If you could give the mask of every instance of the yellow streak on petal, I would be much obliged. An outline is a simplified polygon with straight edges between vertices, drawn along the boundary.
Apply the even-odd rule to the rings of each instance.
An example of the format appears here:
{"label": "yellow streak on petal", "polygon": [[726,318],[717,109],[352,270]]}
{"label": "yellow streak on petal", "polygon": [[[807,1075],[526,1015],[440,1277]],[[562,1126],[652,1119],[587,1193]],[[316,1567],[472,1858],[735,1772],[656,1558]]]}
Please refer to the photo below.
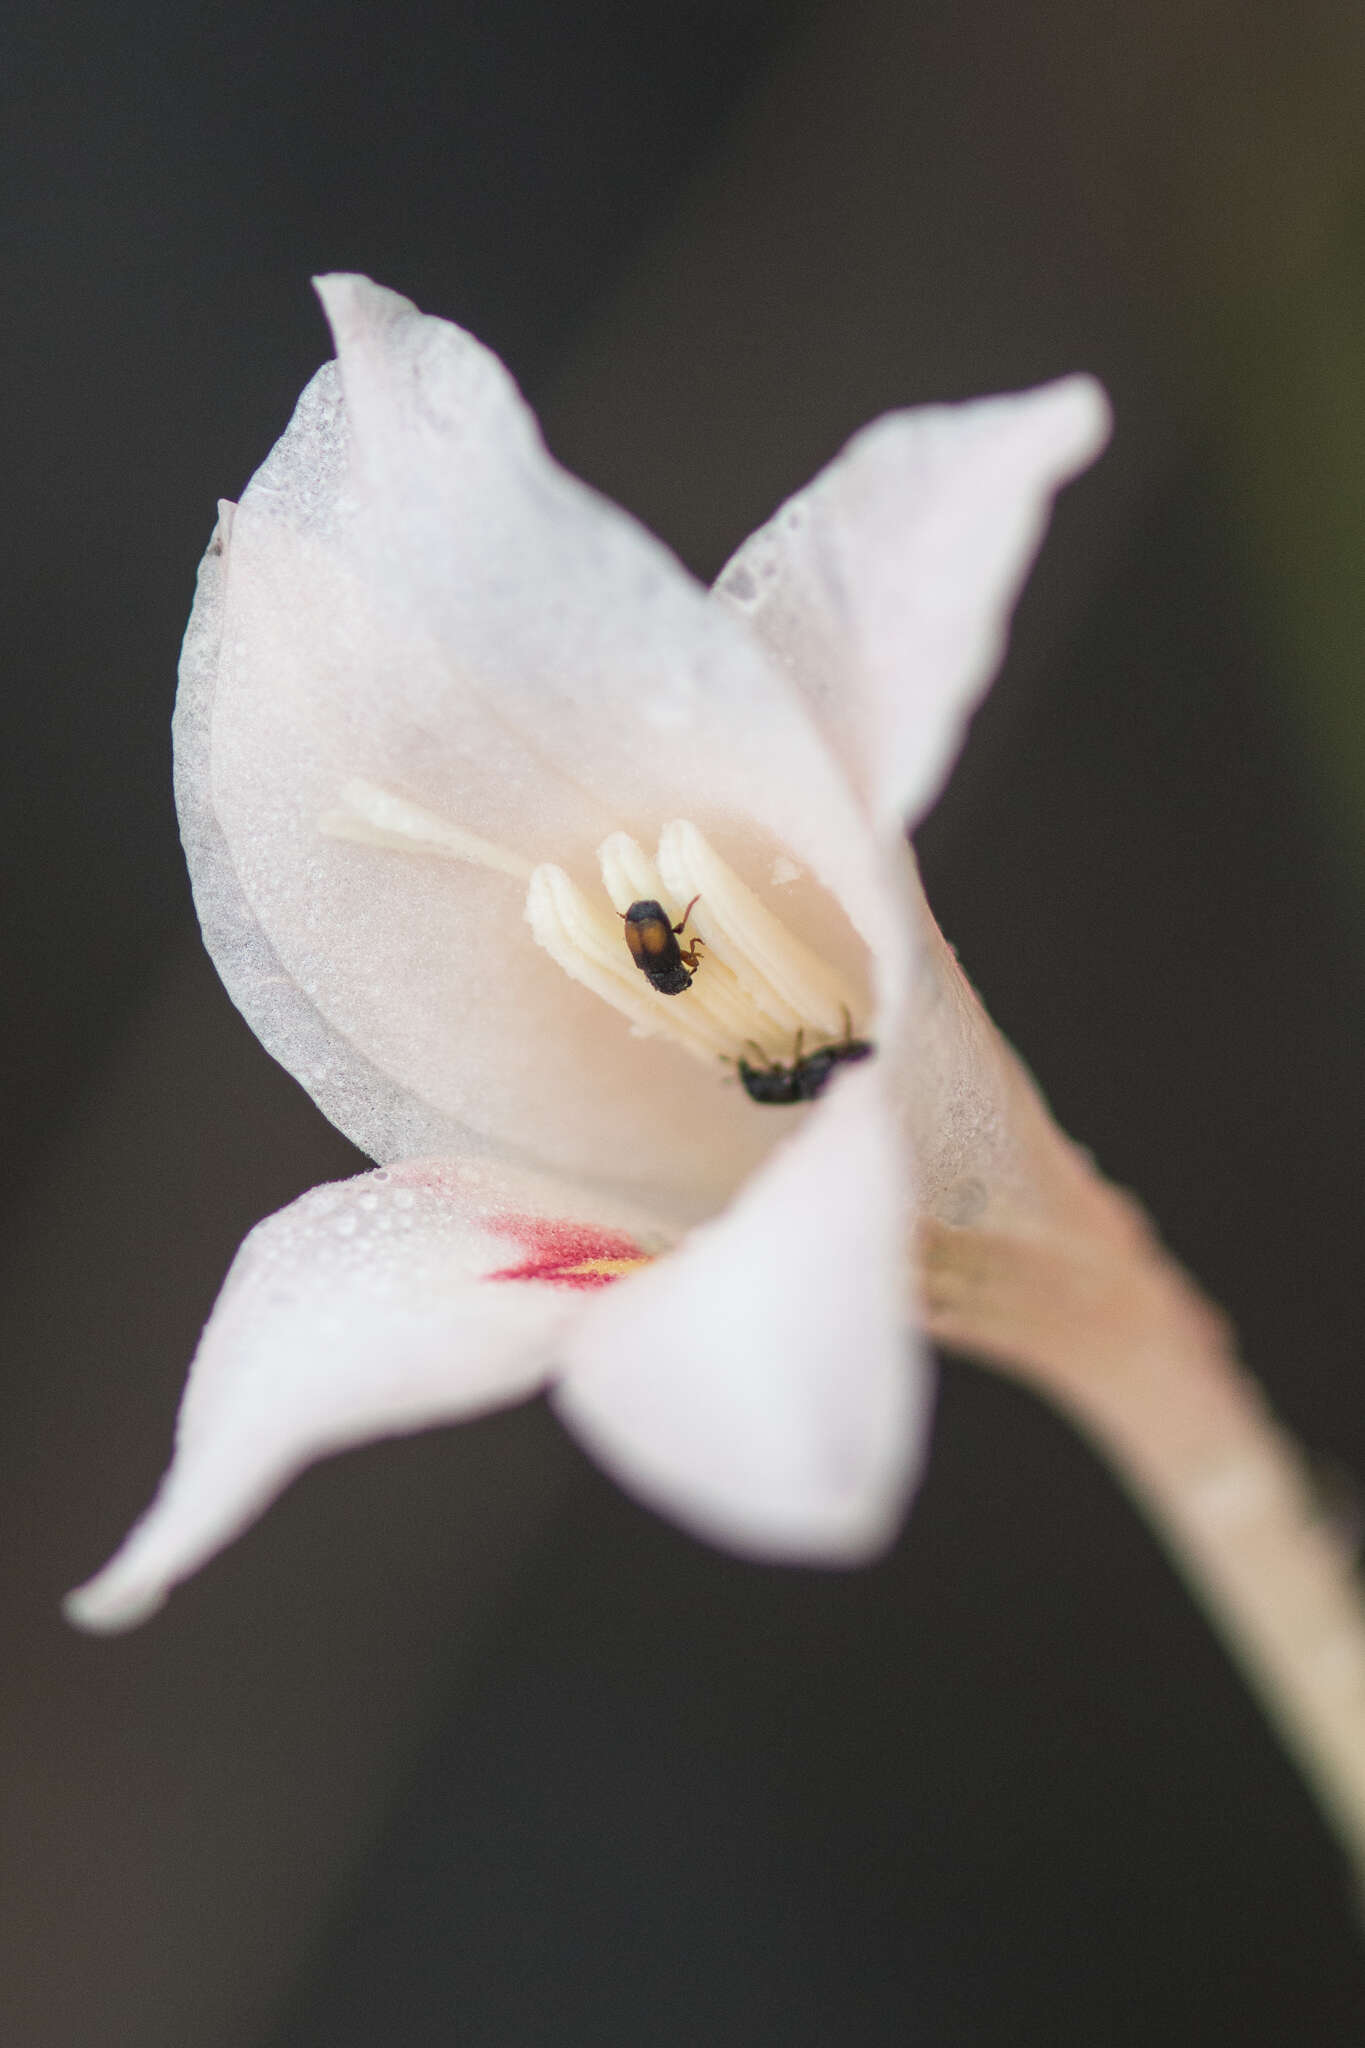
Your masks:
{"label": "yellow streak on petal", "polygon": [[557,1273],[565,1275],[609,1276],[616,1277],[632,1272],[653,1262],[651,1255],[643,1255],[637,1258],[591,1258],[572,1265],[555,1268]]}

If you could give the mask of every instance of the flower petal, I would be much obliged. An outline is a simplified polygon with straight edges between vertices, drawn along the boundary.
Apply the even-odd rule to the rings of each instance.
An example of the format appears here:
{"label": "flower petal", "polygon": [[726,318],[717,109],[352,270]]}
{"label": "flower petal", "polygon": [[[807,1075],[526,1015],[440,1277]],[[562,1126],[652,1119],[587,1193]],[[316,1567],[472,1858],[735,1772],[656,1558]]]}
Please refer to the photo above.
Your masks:
{"label": "flower petal", "polygon": [[865,987],[865,950],[883,914],[876,864],[853,797],[797,694],[742,624],[720,610],[657,540],[551,463],[511,379],[471,337],[358,278],[323,283],[341,355],[306,391],[289,430],[215,540],[187,641],[177,729],[178,799],[205,936],[233,996],[263,1040],[343,1129],[379,1159],[469,1150],[470,1134],[575,1177],[677,1192],[679,1213],[708,1213],[743,1177],[772,1142],[769,1126],[738,1116],[714,1078],[670,1045],[637,1040],[531,942],[512,875],[430,850],[409,855],[329,837],[319,826],[358,777],[533,865],[552,861],[589,886],[601,840],[623,829],[651,847],[667,820],[690,817],[741,873],[762,878],[787,855],[804,870],[782,901],[811,943]]}
{"label": "flower petal", "polygon": [[252,1231],[235,1261],[192,1366],[179,1419],[174,1460],[155,1502],[104,1571],[67,1598],[68,1617],[87,1629],[114,1630],[134,1625],[159,1608],[168,1591],[244,1529],[303,1467],[321,1457],[367,1439],[410,1432],[520,1400],[542,1385],[562,1335],[609,1280],[667,1242],[639,1215],[606,1214],[582,1193],[500,1167],[411,1162],[312,1191]]}
{"label": "flower petal", "polygon": [[452,695],[489,700],[505,738],[512,727],[526,774],[544,783],[564,822],[538,817],[539,790],[481,789],[498,826],[551,833],[562,851],[570,803],[651,841],[664,818],[743,819],[831,875],[853,871],[837,836],[850,817],[846,796],[799,698],[746,632],[738,633],[666,547],[639,523],[559,468],[544,450],[535,420],[500,363],[463,331],[358,276],[334,276],[317,282],[336,340],[360,511],[354,534],[391,609],[420,624],[459,672]]}
{"label": "flower petal", "polygon": [[863,1560],[891,1540],[918,1472],[929,1426],[929,1368],[915,1347],[905,1293],[908,1223],[902,1146],[877,1061],[837,1079],[800,1131],[779,1148],[722,1219],[696,1230],[673,1256],[600,1301],[567,1336],[568,1368],[550,1397],[567,1424],[624,1487],[710,1540],[757,1557],[835,1563]]}
{"label": "flower petal", "polygon": [[1093,459],[1108,438],[1109,412],[1104,392],[1091,377],[1073,376],[1022,394],[887,415],[855,436],[840,456],[740,549],[717,580],[718,598],[747,618],[798,685],[878,821],[919,819],[937,795],[960,745],[966,720],[1001,660],[1013,603],[1043,536],[1054,492]]}

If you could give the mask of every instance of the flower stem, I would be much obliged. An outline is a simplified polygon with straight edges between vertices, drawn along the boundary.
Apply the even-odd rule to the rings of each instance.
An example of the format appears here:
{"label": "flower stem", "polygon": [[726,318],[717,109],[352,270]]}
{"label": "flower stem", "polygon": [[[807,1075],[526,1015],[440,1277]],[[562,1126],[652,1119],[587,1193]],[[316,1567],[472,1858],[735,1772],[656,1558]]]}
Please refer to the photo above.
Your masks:
{"label": "flower stem", "polygon": [[931,1222],[922,1227],[920,1249],[929,1332],[1034,1387],[1073,1420],[1102,1453],[1151,1523],[1293,1755],[1365,1884],[1365,1608],[1347,1540],[1333,1528],[1302,1452],[1276,1421],[1256,1383],[1235,1357],[1228,1325],[1155,1238],[1134,1203],[1102,1182],[1074,1152],[1071,1164],[1090,1178],[1091,1229],[1077,1228],[1086,1205],[1071,1206],[1070,1231],[958,1229]]}

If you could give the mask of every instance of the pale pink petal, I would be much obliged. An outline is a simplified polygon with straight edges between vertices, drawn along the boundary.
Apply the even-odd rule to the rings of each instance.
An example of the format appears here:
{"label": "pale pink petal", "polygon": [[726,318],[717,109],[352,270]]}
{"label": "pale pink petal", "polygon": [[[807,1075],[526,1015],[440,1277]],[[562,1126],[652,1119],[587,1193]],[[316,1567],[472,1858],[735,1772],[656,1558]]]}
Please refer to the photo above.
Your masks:
{"label": "pale pink petal", "polygon": [[191,1370],[177,1428],[174,1460],[156,1500],[111,1563],[67,1600],[69,1618],[92,1630],[132,1627],[160,1606],[167,1592],[245,1528],[305,1465],[351,1444],[414,1431],[520,1400],[541,1386],[569,1328],[621,1266],[668,1243],[648,1219],[618,1207],[608,1214],[584,1192],[483,1163],[413,1162],[314,1190],[252,1231],[234,1263]]}
{"label": "pale pink petal", "polygon": [[687,1214],[707,1213],[743,1178],[771,1141],[768,1125],[735,1114],[717,1079],[667,1042],[640,1040],[537,949],[522,918],[523,889],[510,875],[428,854],[403,855],[327,838],[319,826],[355,776],[383,786],[529,861],[552,860],[595,888],[597,843],[619,827],[649,847],[672,818],[689,817],[757,885],[785,861],[781,909],[854,980],[865,980],[865,947],[883,911],[876,870],[855,803],[796,694],[740,622],[724,614],[654,538],[552,464],[510,378],[472,338],[358,278],[324,284],[342,358],[308,387],[289,430],[216,538],[187,642],[177,731],[179,800],[200,917],[227,985],[257,1032],[339,1125],[377,1158],[469,1149],[470,1133],[569,1174],[674,1194]]}
{"label": "pale pink petal", "polygon": [[1109,404],[1093,378],[1075,376],[1017,395],[888,415],[857,434],[838,458],[744,545],[717,580],[718,598],[749,621],[797,684],[878,820],[916,820],[936,798],[961,742],[966,721],[999,664],[1015,599],[1044,534],[1054,493],[1094,458],[1108,437]]}
{"label": "pale pink petal", "polygon": [[889,1112],[881,1061],[847,1071],[723,1216],[693,1233],[672,1257],[601,1300],[567,1336],[568,1368],[551,1397],[566,1422],[624,1487],[710,1540],[757,1557],[838,1563],[858,1561],[882,1549],[894,1534],[920,1467],[929,1425],[928,1368],[911,1332],[905,1289],[908,1224],[902,1139]]}

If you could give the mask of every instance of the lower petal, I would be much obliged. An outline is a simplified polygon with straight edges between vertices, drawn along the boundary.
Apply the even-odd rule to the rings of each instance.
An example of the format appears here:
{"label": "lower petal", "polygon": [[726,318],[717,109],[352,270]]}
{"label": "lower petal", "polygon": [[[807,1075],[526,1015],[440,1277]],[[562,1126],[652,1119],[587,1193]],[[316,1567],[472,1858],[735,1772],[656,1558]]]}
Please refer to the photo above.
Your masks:
{"label": "lower petal", "polygon": [[178,1420],[174,1460],[153,1505],[106,1568],[67,1599],[68,1617],[85,1628],[110,1631],[132,1626],[159,1608],[169,1591],[250,1524],[300,1470],[320,1457],[368,1439],[404,1434],[522,1400],[540,1387],[567,1331],[601,1290],[663,1248],[667,1240],[639,1215],[603,1214],[584,1193],[495,1163],[408,1162],[314,1190],[252,1231],[238,1254],[195,1357]]}
{"label": "lower petal", "polygon": [[775,1152],[723,1217],[693,1232],[676,1254],[601,1301],[566,1336],[567,1369],[551,1396],[558,1412],[600,1462],[630,1491],[708,1539],[750,1556],[835,1564],[863,1560],[891,1541],[917,1476],[928,1431],[929,1370],[911,1335],[907,1298],[908,1195],[903,1146],[876,1063],[839,1078],[797,1134]]}

